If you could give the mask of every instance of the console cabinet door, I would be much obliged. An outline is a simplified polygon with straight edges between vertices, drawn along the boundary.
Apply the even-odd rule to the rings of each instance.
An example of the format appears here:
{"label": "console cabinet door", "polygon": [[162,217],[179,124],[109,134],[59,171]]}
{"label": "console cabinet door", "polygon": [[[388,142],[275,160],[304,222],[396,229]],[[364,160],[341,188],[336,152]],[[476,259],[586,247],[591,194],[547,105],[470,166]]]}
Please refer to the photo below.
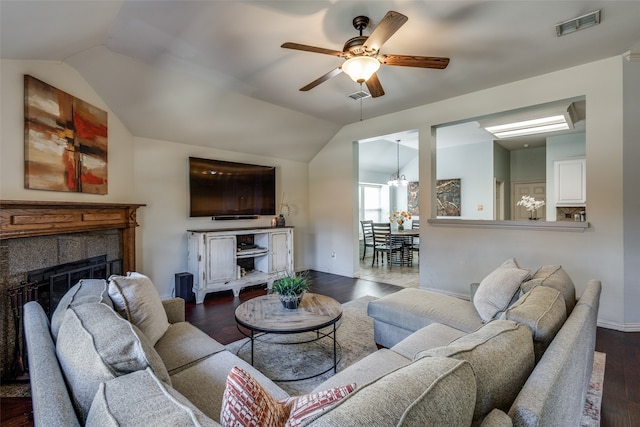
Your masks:
{"label": "console cabinet door", "polygon": [[207,285],[236,279],[236,240],[235,236],[207,236],[206,239],[206,281]]}
{"label": "console cabinet door", "polygon": [[288,230],[284,230],[281,232],[275,232],[271,233],[271,273],[286,272],[293,273],[293,265],[292,256],[293,250],[292,233]]}
{"label": "console cabinet door", "polygon": [[556,202],[556,206],[584,206],[586,203],[586,160],[583,158],[557,161],[554,162],[555,174]]}

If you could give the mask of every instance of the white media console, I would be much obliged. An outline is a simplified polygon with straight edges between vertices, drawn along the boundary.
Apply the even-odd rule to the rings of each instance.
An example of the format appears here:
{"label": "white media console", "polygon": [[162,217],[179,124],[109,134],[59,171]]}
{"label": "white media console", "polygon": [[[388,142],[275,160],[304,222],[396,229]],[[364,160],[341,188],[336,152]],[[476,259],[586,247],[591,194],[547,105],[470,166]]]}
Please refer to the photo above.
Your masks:
{"label": "white media console", "polygon": [[207,293],[229,290],[233,291],[234,296],[238,296],[242,288],[266,283],[269,290],[277,278],[294,271],[293,260],[293,227],[259,227],[252,228],[217,229],[205,230],[188,230],[188,270],[194,277],[193,290],[198,304],[202,303]]}

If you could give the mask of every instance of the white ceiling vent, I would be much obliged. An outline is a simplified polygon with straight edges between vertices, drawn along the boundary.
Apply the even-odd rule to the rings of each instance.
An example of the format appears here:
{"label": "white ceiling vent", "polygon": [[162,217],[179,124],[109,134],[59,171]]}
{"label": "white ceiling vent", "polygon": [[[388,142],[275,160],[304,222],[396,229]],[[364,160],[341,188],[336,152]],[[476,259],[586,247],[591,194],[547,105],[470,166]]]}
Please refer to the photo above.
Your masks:
{"label": "white ceiling vent", "polygon": [[355,100],[363,99],[366,98],[371,97],[371,94],[365,91],[357,91],[357,92],[350,94],[347,96]]}
{"label": "white ceiling vent", "polygon": [[587,28],[594,26],[600,23],[601,16],[601,12],[602,11],[598,10],[593,12],[559,23],[555,25],[556,33],[558,37],[578,31]]}

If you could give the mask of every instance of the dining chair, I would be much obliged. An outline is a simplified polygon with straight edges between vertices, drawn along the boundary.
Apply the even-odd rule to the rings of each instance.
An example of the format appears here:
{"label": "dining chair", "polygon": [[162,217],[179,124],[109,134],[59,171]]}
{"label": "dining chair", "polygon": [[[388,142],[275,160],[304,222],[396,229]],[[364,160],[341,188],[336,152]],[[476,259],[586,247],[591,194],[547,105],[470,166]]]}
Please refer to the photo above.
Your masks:
{"label": "dining chair", "polygon": [[402,244],[395,243],[391,236],[391,224],[387,222],[385,223],[373,223],[372,225],[374,246],[374,256],[372,262],[372,266],[380,261],[380,256],[382,256],[382,262],[383,264],[386,256],[387,263],[390,268],[393,265],[392,260],[392,256],[396,253],[402,253]]}
{"label": "dining chair", "polygon": [[373,237],[373,227],[372,229],[373,220],[361,220],[360,223],[361,223],[363,238],[363,253],[362,260],[364,260],[366,255],[367,249],[369,247],[373,249],[375,245]]}
{"label": "dining chair", "polygon": [[[414,251],[419,252],[419,237],[415,237],[413,238],[412,249]],[[419,230],[420,226],[420,221],[418,220],[412,220],[412,229],[415,230]]]}

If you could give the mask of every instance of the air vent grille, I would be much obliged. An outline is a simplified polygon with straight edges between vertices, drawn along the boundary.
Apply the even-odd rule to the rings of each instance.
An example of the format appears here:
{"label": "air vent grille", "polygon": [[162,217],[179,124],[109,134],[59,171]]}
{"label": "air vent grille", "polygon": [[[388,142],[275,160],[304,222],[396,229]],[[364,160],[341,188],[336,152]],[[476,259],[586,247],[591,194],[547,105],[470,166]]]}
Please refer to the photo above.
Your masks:
{"label": "air vent grille", "polygon": [[355,100],[363,99],[366,98],[371,97],[371,94],[365,91],[357,91],[357,92],[350,94],[347,96]]}
{"label": "air vent grille", "polygon": [[593,12],[556,24],[556,33],[558,37],[578,31],[587,28],[594,26],[600,23],[601,17],[601,12],[602,11],[598,10]]}

